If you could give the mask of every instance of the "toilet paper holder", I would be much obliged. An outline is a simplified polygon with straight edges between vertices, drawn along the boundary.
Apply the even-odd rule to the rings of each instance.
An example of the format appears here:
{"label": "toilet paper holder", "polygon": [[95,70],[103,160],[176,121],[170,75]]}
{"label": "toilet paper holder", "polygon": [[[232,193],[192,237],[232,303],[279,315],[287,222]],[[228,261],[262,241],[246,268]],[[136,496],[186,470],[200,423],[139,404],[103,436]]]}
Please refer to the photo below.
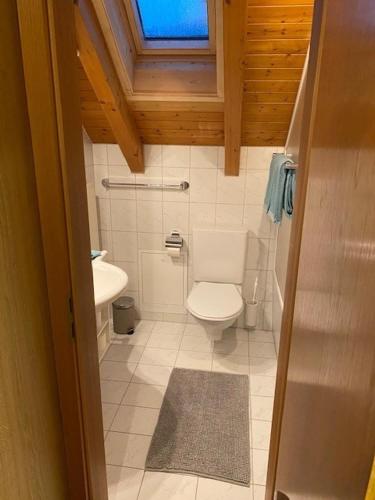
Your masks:
{"label": "toilet paper holder", "polygon": [[165,245],[166,249],[173,248],[181,250],[183,246],[183,239],[179,232],[175,230],[172,230],[170,235],[167,236],[165,240]]}

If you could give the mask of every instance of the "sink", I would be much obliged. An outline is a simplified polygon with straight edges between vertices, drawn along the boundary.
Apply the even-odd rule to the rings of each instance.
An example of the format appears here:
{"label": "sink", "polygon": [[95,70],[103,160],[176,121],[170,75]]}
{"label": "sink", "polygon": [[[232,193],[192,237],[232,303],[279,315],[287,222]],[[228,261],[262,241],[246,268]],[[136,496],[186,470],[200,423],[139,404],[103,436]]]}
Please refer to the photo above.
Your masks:
{"label": "sink", "polygon": [[92,261],[94,288],[95,307],[98,309],[116,300],[128,286],[128,275],[123,270],[118,267],[108,263],[103,260],[107,253],[107,251],[102,251],[101,255]]}

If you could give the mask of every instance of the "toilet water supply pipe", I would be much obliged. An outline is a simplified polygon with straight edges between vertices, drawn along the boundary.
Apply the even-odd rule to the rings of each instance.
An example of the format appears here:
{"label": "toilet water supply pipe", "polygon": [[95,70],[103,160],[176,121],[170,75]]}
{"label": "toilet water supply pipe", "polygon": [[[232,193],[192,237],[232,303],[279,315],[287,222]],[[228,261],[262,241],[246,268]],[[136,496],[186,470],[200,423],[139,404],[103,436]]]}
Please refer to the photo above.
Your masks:
{"label": "toilet water supply pipe", "polygon": [[256,302],[256,295],[258,284],[258,277],[256,277],[254,285],[253,292],[252,303],[255,304]]}

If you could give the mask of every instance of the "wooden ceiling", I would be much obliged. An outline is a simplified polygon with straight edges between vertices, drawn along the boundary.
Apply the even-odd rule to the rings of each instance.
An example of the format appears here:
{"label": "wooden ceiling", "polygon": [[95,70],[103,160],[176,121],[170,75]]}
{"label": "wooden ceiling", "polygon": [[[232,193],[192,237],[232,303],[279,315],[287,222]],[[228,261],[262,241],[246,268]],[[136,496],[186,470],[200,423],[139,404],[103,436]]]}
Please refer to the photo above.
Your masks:
{"label": "wooden ceiling", "polygon": [[[266,145],[281,146],[285,143],[310,37],[314,0],[246,0],[246,22],[243,59],[244,74],[244,86],[242,110],[242,145],[253,146],[261,146]],[[185,144],[224,145],[224,105],[223,98],[216,99],[192,96],[188,98],[174,96],[171,100],[144,94],[144,97],[132,98],[128,96],[128,104],[135,121],[142,142],[148,144]],[[116,139],[82,67],[80,67],[80,81],[82,116],[85,129],[94,143],[102,142],[115,143]]]}
{"label": "wooden ceiling", "polygon": [[310,38],[313,8],[313,0],[247,0],[247,24],[244,61],[245,69],[244,76],[245,80],[244,89],[242,139],[243,145],[270,145],[281,146],[285,144],[288,130]]}
{"label": "wooden ceiling", "polygon": [[[129,105],[134,116],[143,144],[185,144],[224,145],[224,123],[223,102],[191,102],[148,100],[128,100]],[[83,124],[92,142],[97,143],[117,143],[110,126],[102,110],[99,102],[80,63],[79,65],[81,108]]]}

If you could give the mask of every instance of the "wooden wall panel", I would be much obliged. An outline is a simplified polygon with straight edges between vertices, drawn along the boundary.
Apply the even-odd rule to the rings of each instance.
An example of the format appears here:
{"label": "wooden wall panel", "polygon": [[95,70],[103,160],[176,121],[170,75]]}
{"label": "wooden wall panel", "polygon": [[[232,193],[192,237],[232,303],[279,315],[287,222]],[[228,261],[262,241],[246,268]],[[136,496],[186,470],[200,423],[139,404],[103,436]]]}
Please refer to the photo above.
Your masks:
{"label": "wooden wall panel", "polygon": [[223,103],[217,102],[201,103],[193,102],[189,103],[185,102],[150,101],[130,101],[130,106],[133,111],[136,122],[144,143],[179,144],[195,144],[222,145],[224,141]]}
{"label": "wooden wall panel", "polygon": [[245,73],[242,143],[249,146],[262,145],[283,146],[285,142],[300,81],[305,58],[309,44],[314,0],[247,0],[247,33],[244,59]]}
{"label": "wooden wall panel", "polygon": [[117,143],[109,123],[92,88],[90,83],[78,58],[77,57],[77,62],[79,69],[79,79],[80,99],[82,123],[88,135],[93,143]]}
{"label": "wooden wall panel", "polygon": [[249,7],[252,6],[284,6],[288,7],[296,5],[313,6],[314,4],[314,0],[247,0],[247,4]]}
{"label": "wooden wall panel", "polygon": [[305,54],[247,54],[244,59],[244,64],[247,69],[254,68],[295,68],[301,69],[303,66],[305,58]]}
{"label": "wooden wall panel", "polygon": [[134,120],[125,96],[115,67],[107,47],[105,39],[94,9],[91,0],[78,0],[75,10],[75,22],[76,42],[78,49],[78,55],[87,76],[93,88],[120,148],[132,172],[144,172],[143,147]]}
{"label": "wooden wall panel", "polygon": [[[270,145],[278,146],[284,145],[309,43],[314,0],[247,0],[247,27],[245,39],[243,113],[242,144],[251,146]],[[139,96],[136,101],[129,98],[129,104],[134,113],[142,142],[154,143],[158,140],[164,144],[223,144],[223,103],[181,100],[169,101],[142,100]],[[115,142],[115,138],[85,75],[81,69],[81,106],[83,122],[87,132],[93,142]],[[272,108],[260,106],[253,107],[257,104],[271,104]]]}
{"label": "wooden wall panel", "polygon": [[266,23],[310,23],[313,9],[312,5],[306,5],[290,6],[286,5],[282,6],[261,6],[248,6],[247,17],[248,23],[255,23],[259,24]]}

